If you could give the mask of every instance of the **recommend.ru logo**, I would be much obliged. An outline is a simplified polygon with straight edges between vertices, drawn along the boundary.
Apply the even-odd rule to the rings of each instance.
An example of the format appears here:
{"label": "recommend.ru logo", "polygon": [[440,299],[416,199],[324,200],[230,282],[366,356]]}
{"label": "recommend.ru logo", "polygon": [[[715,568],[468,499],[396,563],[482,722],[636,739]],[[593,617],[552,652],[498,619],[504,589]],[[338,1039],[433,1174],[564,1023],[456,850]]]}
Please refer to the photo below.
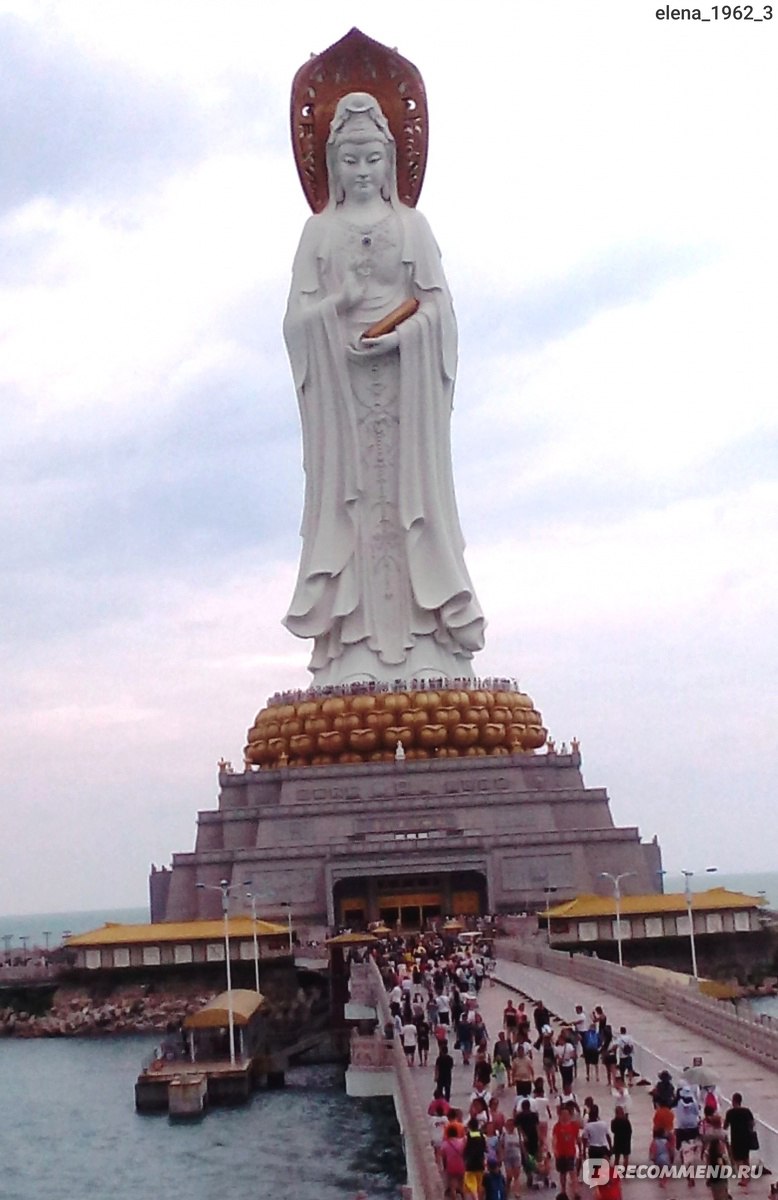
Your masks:
{"label": "recommend.ru logo", "polygon": [[714,1166],[703,1164],[677,1164],[662,1166],[655,1164],[631,1163],[627,1166],[613,1165],[606,1159],[593,1158],[584,1160],[582,1170],[582,1181],[591,1187],[605,1185],[611,1177],[623,1180],[673,1180],[700,1181],[733,1180],[744,1181],[761,1178],[764,1173],[764,1165],[759,1163],[734,1167],[726,1163]]}

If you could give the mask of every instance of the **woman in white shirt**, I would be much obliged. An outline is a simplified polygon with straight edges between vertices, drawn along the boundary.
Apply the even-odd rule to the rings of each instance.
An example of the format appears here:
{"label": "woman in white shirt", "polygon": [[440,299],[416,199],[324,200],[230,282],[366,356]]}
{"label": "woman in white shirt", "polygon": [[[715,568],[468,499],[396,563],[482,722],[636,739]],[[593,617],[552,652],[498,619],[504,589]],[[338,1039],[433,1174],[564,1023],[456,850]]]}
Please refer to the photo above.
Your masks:
{"label": "woman in white shirt", "polygon": [[609,1131],[605,1121],[600,1120],[598,1106],[594,1103],[589,1110],[589,1119],[584,1125],[581,1135],[582,1140],[587,1149],[587,1158],[592,1159],[606,1159],[610,1157],[612,1143]]}
{"label": "woman in white shirt", "polygon": [[410,1067],[414,1065],[415,1054],[418,1041],[418,1031],[416,1026],[413,1022],[409,1022],[402,1026],[401,1035],[401,1041]]}

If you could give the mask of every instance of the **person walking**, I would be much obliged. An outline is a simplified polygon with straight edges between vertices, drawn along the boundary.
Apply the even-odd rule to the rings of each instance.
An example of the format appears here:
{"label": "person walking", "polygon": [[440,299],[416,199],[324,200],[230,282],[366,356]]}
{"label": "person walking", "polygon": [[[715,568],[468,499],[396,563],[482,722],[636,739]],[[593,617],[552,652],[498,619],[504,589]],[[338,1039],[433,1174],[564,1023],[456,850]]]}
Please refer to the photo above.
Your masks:
{"label": "person walking", "polygon": [[552,1143],[556,1169],[559,1175],[560,1197],[565,1196],[569,1200],[574,1200],[578,1192],[576,1166],[579,1147],[579,1125],[568,1105],[563,1105],[559,1113],[559,1117],[552,1130]]}
{"label": "person walking", "polygon": [[516,1041],[518,1026],[518,1015],[512,998],[509,998],[503,1012],[503,1022],[508,1038],[512,1041]]}
{"label": "person walking", "polygon": [[541,1037],[541,1052],[543,1069],[547,1086],[550,1094],[557,1092],[557,1065],[556,1048],[554,1044],[553,1034],[550,1025],[545,1025]]}
{"label": "person walking", "polygon": [[630,1087],[634,1081],[634,1070],[633,1065],[634,1045],[631,1037],[627,1031],[626,1026],[621,1025],[619,1035],[615,1038],[618,1057],[618,1070],[621,1077]]}
{"label": "person walking", "polygon": [[487,1159],[487,1169],[483,1179],[482,1187],[484,1200],[507,1200],[507,1185],[505,1176],[502,1171],[500,1160],[497,1156],[489,1155]]}
{"label": "person walking", "polygon": [[710,1190],[712,1200],[729,1200],[729,1179],[721,1177],[723,1168],[731,1167],[731,1160],[728,1150],[721,1117],[717,1114],[713,1114],[709,1120],[709,1130],[704,1136],[703,1162],[709,1169],[706,1178],[706,1185]]}
{"label": "person walking", "polygon": [[463,1182],[465,1197],[474,1200],[480,1200],[485,1165],[486,1151],[486,1138],[480,1127],[477,1117],[471,1117],[468,1124],[463,1155],[465,1170]]}
{"label": "person walking", "polygon": [[602,1040],[600,1031],[596,1023],[592,1022],[581,1034],[581,1045],[585,1067],[587,1084],[591,1081],[591,1070],[594,1069],[595,1082],[599,1083],[599,1073],[600,1055]]}
{"label": "person walking", "polygon": [[455,1200],[463,1195],[465,1166],[463,1155],[465,1143],[465,1136],[460,1136],[456,1124],[448,1124],[444,1132],[444,1138],[439,1151],[439,1159],[444,1173],[445,1195],[450,1200]]}
{"label": "person walking", "polygon": [[589,1109],[588,1118],[581,1133],[581,1139],[587,1151],[587,1159],[609,1159],[612,1151],[612,1141],[606,1122],[600,1119],[599,1108],[594,1102]]}
{"label": "person walking", "polygon": [[754,1114],[749,1108],[743,1105],[743,1097],[739,1091],[732,1094],[732,1104],[724,1116],[723,1126],[729,1133],[730,1149],[732,1161],[739,1175],[738,1186],[746,1190],[748,1182],[747,1172],[751,1151],[759,1148],[756,1136]]}
{"label": "person walking", "polygon": [[434,1066],[435,1096],[450,1101],[454,1061],[448,1049],[448,1043],[444,1041],[439,1043],[439,1052]]}
{"label": "person walking", "polygon": [[560,1034],[557,1046],[558,1067],[563,1088],[567,1085],[571,1086],[576,1072],[577,1052],[574,1033],[568,1032]]}
{"label": "person walking", "polygon": [[612,1147],[613,1161],[614,1165],[628,1166],[632,1148],[632,1126],[628,1115],[621,1105],[616,1105],[615,1115],[611,1122]]}
{"label": "person walking", "polygon": [[515,1086],[517,1097],[526,1098],[531,1095],[534,1078],[534,1068],[531,1057],[525,1051],[524,1044],[519,1043],[516,1049],[516,1054],[512,1062],[512,1081]]}
{"label": "person walking", "polygon": [[535,1048],[539,1048],[541,1043],[544,1026],[548,1026],[550,1030],[552,1017],[550,1012],[541,1000],[536,1000],[533,1012],[533,1022],[535,1026],[537,1034],[537,1039],[535,1043]]}
{"label": "person walking", "polygon": [[414,1066],[416,1050],[418,1042],[418,1031],[416,1025],[410,1020],[403,1025],[401,1033],[401,1039],[403,1047],[409,1066]]}
{"label": "person walking", "polygon": [[522,1136],[513,1117],[509,1117],[506,1121],[503,1139],[503,1159],[506,1176],[507,1189],[509,1196],[513,1190],[518,1195],[522,1165]]}
{"label": "person walking", "polygon": [[417,1034],[417,1043],[420,1066],[427,1066],[430,1043],[430,1028],[428,1023],[423,1017],[416,1022]]}
{"label": "person walking", "polygon": [[520,1103],[520,1109],[515,1116],[515,1124],[521,1135],[522,1147],[522,1163],[526,1176],[528,1189],[532,1189],[534,1184],[534,1177],[540,1156],[539,1120],[537,1111],[532,1110],[530,1099],[522,1099]]}

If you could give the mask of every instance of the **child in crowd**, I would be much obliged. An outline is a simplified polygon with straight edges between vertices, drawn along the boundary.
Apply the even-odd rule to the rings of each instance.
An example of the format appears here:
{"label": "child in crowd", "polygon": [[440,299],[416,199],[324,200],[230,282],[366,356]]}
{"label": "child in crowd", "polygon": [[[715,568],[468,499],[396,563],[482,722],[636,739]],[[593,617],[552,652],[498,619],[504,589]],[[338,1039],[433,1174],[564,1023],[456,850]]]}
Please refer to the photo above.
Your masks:
{"label": "child in crowd", "polygon": [[506,1200],[507,1194],[507,1187],[506,1180],[503,1174],[499,1160],[493,1156],[488,1156],[487,1161],[487,1169],[482,1182],[484,1200]]}
{"label": "child in crowd", "polygon": [[[652,1164],[661,1168],[670,1166],[673,1158],[672,1135],[661,1128],[654,1127],[649,1149],[649,1159]],[[659,1185],[663,1190],[666,1186],[666,1178],[659,1178]]]}

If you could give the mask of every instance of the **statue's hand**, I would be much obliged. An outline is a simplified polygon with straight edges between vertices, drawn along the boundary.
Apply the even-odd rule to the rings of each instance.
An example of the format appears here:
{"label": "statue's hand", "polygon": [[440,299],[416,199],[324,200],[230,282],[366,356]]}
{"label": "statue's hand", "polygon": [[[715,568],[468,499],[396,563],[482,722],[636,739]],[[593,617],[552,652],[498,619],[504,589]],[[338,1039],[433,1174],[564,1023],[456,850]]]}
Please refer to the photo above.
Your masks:
{"label": "statue's hand", "polygon": [[362,338],[359,343],[359,348],[364,351],[370,356],[374,357],[384,355],[396,349],[399,345],[399,335],[396,329],[380,337],[370,338]]}

